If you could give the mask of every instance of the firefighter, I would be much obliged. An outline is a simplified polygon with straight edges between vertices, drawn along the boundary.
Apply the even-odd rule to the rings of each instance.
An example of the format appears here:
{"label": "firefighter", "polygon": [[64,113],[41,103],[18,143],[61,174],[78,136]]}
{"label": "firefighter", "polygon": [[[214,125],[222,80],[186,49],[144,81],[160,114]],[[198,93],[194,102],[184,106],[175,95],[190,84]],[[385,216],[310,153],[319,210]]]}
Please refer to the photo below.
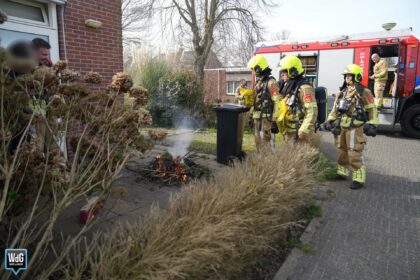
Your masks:
{"label": "firefighter", "polygon": [[239,82],[239,86],[236,88],[235,93],[235,97],[237,101],[238,104],[246,106],[245,105],[245,99],[243,94],[242,93],[245,88],[246,90],[246,81],[245,79],[241,79]]}
{"label": "firefighter", "polygon": [[370,79],[374,80],[374,88],[375,102],[376,108],[380,110],[383,106],[383,95],[386,85],[386,83],[388,79],[388,65],[385,59],[380,57],[378,54],[374,53],[371,57],[372,60],[375,64],[373,70],[374,74],[369,77]]}
{"label": "firefighter", "polygon": [[272,150],[274,150],[274,137],[278,132],[278,128],[276,123],[278,107],[277,104],[280,98],[278,84],[275,78],[271,74],[272,69],[270,67],[265,57],[258,54],[251,58],[247,66],[252,69],[259,80],[257,82],[254,89],[255,95],[254,94],[253,114],[255,139],[257,150],[260,151],[263,146],[271,146]]}
{"label": "firefighter", "polygon": [[252,110],[254,99],[254,93],[252,89],[246,87],[247,83],[245,79],[242,79],[238,82],[240,83],[239,87],[235,90],[235,96],[238,104],[242,105],[248,108],[250,110],[246,112],[245,112],[243,116],[244,120],[243,124],[244,130],[248,125],[251,129],[253,127]]}
{"label": "firefighter", "polygon": [[277,119],[285,140],[288,141],[292,140],[297,141],[309,141],[315,131],[315,123],[317,119],[318,110],[315,95],[315,91],[313,88],[303,77],[304,70],[301,62],[299,58],[292,55],[288,55],[280,60],[279,66],[280,76],[282,80],[280,91],[282,96],[285,96],[279,104],[280,109],[279,118]]}
{"label": "firefighter", "polygon": [[338,154],[338,161],[337,174],[341,177],[348,177],[351,169],[353,171],[351,189],[359,189],[364,186],[366,178],[366,168],[363,161],[362,152],[367,139],[364,135],[376,137],[377,114],[376,107],[371,91],[360,84],[363,72],[360,66],[353,64],[349,64],[343,73],[344,77],[344,83],[336,97],[333,108],[329,115],[324,127],[333,133]]}

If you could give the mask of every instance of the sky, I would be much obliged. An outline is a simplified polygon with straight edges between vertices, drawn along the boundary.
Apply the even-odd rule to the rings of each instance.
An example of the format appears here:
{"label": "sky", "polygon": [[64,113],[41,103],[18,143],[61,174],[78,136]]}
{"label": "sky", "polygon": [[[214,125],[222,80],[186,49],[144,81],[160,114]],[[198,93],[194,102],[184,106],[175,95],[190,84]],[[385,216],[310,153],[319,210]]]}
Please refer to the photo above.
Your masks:
{"label": "sky", "polygon": [[[395,22],[397,24],[394,30],[412,27],[412,34],[420,39],[420,0],[349,0],[345,1],[341,0],[271,0],[279,6],[270,10],[270,14],[266,13],[262,13],[258,15],[266,29],[263,35],[265,41],[273,40],[273,36],[283,30],[290,30],[289,40],[298,41],[304,39],[315,39],[321,37],[338,36],[369,32],[384,31],[381,25],[388,22]],[[178,46],[173,44],[173,41],[168,39],[165,35],[155,29],[161,25],[154,25],[152,30],[146,29],[147,34],[156,34],[143,42],[143,46],[151,52],[170,51],[176,50]]]}
{"label": "sky", "polygon": [[312,38],[336,35],[344,35],[368,32],[383,31],[381,24],[388,22],[394,22],[398,24],[394,29],[404,29],[409,27],[413,27],[413,35],[420,39],[420,0],[346,0],[348,1],[336,0],[272,0],[280,5],[276,8],[272,9],[273,14],[266,16],[263,20],[267,32],[266,38],[271,40],[271,36],[284,29],[291,31],[289,38],[299,40],[306,38]]}

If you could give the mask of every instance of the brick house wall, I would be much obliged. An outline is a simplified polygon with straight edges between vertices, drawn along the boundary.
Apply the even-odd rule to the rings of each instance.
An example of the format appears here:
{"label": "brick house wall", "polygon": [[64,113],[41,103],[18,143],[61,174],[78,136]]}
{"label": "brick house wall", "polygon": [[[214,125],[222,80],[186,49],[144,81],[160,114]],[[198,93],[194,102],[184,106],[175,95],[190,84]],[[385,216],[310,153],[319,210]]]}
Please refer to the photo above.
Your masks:
{"label": "brick house wall", "polygon": [[213,103],[219,100],[224,102],[226,98],[226,73],[224,69],[209,69],[205,70],[205,73],[203,85],[203,93],[205,102]]}
{"label": "brick house wall", "polygon": [[[123,71],[123,55],[122,38],[121,15],[121,0],[68,0],[66,6],[59,6],[57,12],[60,55],[60,59],[67,59],[69,62],[69,68],[84,73],[91,71],[99,72],[103,77],[103,83],[95,88],[98,89],[104,89],[110,82],[114,73]],[[102,22],[102,26],[96,29],[85,26],[85,19],[92,19]],[[64,37],[63,34],[63,25],[60,14],[64,7]]]}
{"label": "brick house wall", "polygon": [[[224,68],[218,68],[216,69],[205,69],[205,74],[203,87],[204,87],[203,93],[205,102],[214,102],[218,100],[221,102],[231,102],[235,103],[235,96],[229,95],[227,93],[227,83],[230,81],[239,82],[242,78],[249,82],[251,79],[251,71],[249,70],[238,69]],[[251,87],[251,83],[246,86]]]}

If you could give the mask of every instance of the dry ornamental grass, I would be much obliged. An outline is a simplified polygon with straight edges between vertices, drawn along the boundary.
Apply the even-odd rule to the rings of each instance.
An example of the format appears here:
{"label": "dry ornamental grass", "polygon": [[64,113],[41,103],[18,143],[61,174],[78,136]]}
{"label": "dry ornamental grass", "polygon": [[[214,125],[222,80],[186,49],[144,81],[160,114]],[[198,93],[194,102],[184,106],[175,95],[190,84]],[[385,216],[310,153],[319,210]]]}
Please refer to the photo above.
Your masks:
{"label": "dry ornamental grass", "polygon": [[252,264],[256,255],[280,240],[286,241],[286,229],[297,220],[305,205],[313,184],[313,163],[317,153],[315,149],[307,145],[292,147],[287,144],[276,154],[267,153],[250,156],[246,161],[218,173],[212,181],[196,181],[183,188],[179,194],[172,199],[169,209],[165,213],[157,207],[152,209],[150,215],[140,224],[122,225],[111,234],[104,236],[88,249],[88,255],[72,264],[66,271],[69,279],[236,279],[244,268]]}

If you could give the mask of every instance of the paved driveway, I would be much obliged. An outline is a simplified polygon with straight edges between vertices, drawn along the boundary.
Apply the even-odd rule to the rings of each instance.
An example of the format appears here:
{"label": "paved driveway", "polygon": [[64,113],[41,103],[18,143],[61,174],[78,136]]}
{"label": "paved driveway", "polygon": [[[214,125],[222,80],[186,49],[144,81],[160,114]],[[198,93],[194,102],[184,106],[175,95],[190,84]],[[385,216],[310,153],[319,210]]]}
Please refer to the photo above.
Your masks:
{"label": "paved driveway", "polygon": [[[366,188],[356,191],[348,189],[349,181],[338,181],[333,183],[336,197],[326,205],[321,225],[314,234],[311,244],[314,250],[314,255],[304,255],[299,259],[297,267],[285,278],[290,279],[420,279],[420,140],[406,138],[398,133],[382,131],[380,135],[374,138],[369,137],[365,155],[368,173]],[[322,149],[331,159],[336,159],[332,136],[324,131],[323,136]]]}

